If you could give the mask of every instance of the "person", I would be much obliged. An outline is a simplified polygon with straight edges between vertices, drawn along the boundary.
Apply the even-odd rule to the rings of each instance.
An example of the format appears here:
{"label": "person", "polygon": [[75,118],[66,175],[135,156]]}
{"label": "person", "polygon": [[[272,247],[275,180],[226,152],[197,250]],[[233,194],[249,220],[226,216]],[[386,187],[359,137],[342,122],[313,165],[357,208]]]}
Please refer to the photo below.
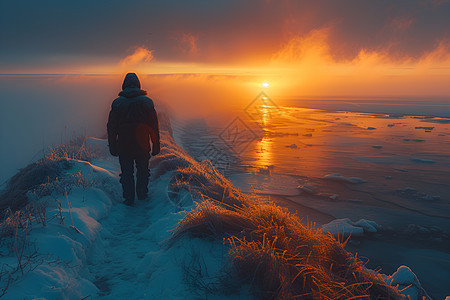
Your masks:
{"label": "person", "polygon": [[[113,101],[107,124],[108,140],[109,148],[111,155],[118,156],[121,169],[120,180],[123,190],[124,204],[132,206],[135,199],[135,193],[139,200],[147,199],[149,175],[149,158],[156,155],[160,152],[160,141],[158,120],[152,99],[146,96],[147,92],[141,89],[140,81],[135,73],[128,73],[125,77],[119,97]],[[134,177],[134,165],[136,165],[136,187]],[[153,144],[150,148],[150,138]]]}

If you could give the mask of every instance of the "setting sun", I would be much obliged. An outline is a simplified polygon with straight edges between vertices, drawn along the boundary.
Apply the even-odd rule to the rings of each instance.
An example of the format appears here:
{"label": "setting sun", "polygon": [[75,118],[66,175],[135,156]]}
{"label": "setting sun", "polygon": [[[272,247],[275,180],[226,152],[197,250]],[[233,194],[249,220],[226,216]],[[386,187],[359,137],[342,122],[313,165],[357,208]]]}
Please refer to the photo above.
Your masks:
{"label": "setting sun", "polygon": [[268,88],[269,87],[269,83],[267,82],[263,82],[261,86],[264,88]]}

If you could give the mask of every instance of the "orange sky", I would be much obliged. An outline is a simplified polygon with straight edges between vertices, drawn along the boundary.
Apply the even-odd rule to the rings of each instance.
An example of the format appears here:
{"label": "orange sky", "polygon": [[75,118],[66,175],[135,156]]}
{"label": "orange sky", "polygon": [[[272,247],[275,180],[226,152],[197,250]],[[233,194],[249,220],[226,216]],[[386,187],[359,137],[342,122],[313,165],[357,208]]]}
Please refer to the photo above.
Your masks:
{"label": "orange sky", "polygon": [[[35,3],[29,2],[26,10],[13,3],[9,4],[11,12],[2,15],[2,25],[15,24],[11,29],[1,31],[2,40],[7,40],[0,52],[0,73],[123,74],[133,71],[139,74],[164,74],[159,81],[165,84],[160,87],[155,79],[149,83],[153,88],[162,89],[169,85],[184,85],[197,94],[203,89],[209,96],[217,96],[218,90],[230,97],[240,93],[254,94],[264,80],[269,82],[271,96],[282,98],[313,97],[338,97],[429,96],[450,97],[450,46],[448,13],[450,9],[450,1],[412,0],[408,6],[384,1],[364,1],[346,0],[339,2],[327,0],[317,2],[284,0],[280,1],[218,1],[213,4],[195,6],[179,1],[173,5],[152,1],[146,4],[130,2],[143,7],[128,8],[111,3],[107,8],[95,3],[88,11],[82,2],[69,6],[50,0],[47,7],[35,6],[43,14],[32,14]],[[126,23],[118,21],[114,12],[128,16]],[[14,10],[22,12],[7,22]],[[79,16],[72,16],[72,11],[79,11]],[[101,15],[94,12],[103,11]]]}
{"label": "orange sky", "polygon": [[[217,84],[218,81],[222,81],[220,85],[243,89],[248,88],[253,90],[265,81],[269,82],[272,95],[279,97],[326,96],[357,96],[361,97],[392,96],[450,96],[450,43],[443,41],[418,57],[404,56],[394,56],[385,49],[374,50],[360,49],[354,57],[337,60],[329,43],[330,27],[310,31],[307,35],[292,36],[267,60],[236,64],[192,63],[175,63],[159,61],[148,48],[138,47],[118,64],[109,66],[111,72],[124,73],[131,69],[143,74],[197,74],[189,79],[191,85]],[[176,80],[185,80],[187,76],[175,75],[171,77]]]}

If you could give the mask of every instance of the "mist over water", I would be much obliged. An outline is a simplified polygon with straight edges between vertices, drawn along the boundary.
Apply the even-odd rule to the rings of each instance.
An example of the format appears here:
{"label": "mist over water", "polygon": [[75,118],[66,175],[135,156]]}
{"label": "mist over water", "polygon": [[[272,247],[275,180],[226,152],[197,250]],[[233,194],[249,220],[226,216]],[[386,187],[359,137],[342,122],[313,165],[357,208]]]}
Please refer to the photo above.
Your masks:
{"label": "mist over water", "polygon": [[[8,178],[15,174],[17,170],[42,157],[42,152],[68,141],[73,137],[84,134],[97,137],[106,137],[106,124],[111,104],[120,91],[124,75],[0,75],[0,99],[2,106],[0,113],[0,136],[2,143],[0,150],[0,184],[4,183]],[[226,109],[233,105],[225,90],[229,80],[222,81],[206,76],[174,75],[138,75],[140,77],[142,89],[146,90],[157,106],[165,106],[177,119],[200,118],[207,116],[216,121],[226,117]],[[214,110],[215,116],[210,115]]]}
{"label": "mist over water", "polygon": [[[370,258],[367,266],[372,269],[381,269],[384,274],[395,272],[400,265],[407,265],[417,274],[421,283],[434,299],[443,299],[449,292],[441,283],[443,278],[449,278],[449,242],[450,218],[448,214],[450,206],[450,154],[450,118],[419,116],[420,112],[432,109],[423,102],[412,101],[404,103],[391,101],[366,103],[355,100],[343,102],[325,100],[313,101],[295,100],[294,104],[271,106],[264,103],[255,104],[249,115],[244,112],[245,108],[235,112],[235,118],[219,127],[209,127],[199,122],[191,123],[183,133],[182,145],[195,158],[210,159],[216,167],[224,166],[223,170],[237,188],[273,202],[294,212],[305,222],[313,222],[319,227],[333,220],[349,218],[353,221],[364,219],[374,221],[384,229],[377,234],[357,241],[346,249],[361,256]],[[363,113],[345,111],[354,109],[355,104],[361,111],[370,111],[375,104],[382,113]],[[226,156],[229,147],[239,158],[237,162]],[[317,103],[330,110],[310,109],[301,106],[314,107]],[[444,103],[439,111],[444,117],[448,106]],[[219,149],[219,153],[211,150],[210,143]]]}
{"label": "mist over water", "polygon": [[[258,135],[245,149],[239,152],[241,162],[230,171],[238,175],[236,184],[250,185],[257,190],[278,200],[280,205],[295,204],[320,224],[335,218],[349,217],[355,219],[366,217],[388,226],[406,226],[411,223],[427,226],[437,225],[447,231],[450,227],[450,220],[446,214],[450,205],[448,198],[450,187],[448,183],[450,160],[448,149],[450,142],[450,100],[444,97],[364,98],[349,97],[329,98],[282,97],[280,91],[271,87],[264,91],[283,113],[279,119],[263,112],[257,116],[262,118],[263,126],[253,126],[245,111],[262,91],[260,78],[246,76],[167,75],[139,75],[142,87],[154,101],[158,111],[167,110],[173,119],[173,126],[185,130],[181,145],[195,158],[212,139],[216,140],[237,117]],[[54,75],[12,76],[0,75],[0,136],[2,143],[0,150],[0,183],[4,182],[21,168],[42,157],[42,152],[81,134],[105,138],[106,124],[111,104],[121,89],[123,76]],[[438,294],[443,292],[433,288],[433,276],[426,275],[427,270],[416,263],[421,261],[415,253],[400,258],[405,264],[413,266],[423,277],[424,286],[431,286]],[[348,188],[338,182],[327,180],[324,175],[338,173],[349,178],[358,177],[368,181],[360,185],[352,185]],[[389,266],[384,255],[369,255],[393,273],[397,267],[398,259]],[[298,196],[297,184],[316,189],[319,194]],[[359,251],[368,253],[380,246],[371,246]],[[407,246],[397,243],[402,252]],[[419,247],[420,243],[412,241],[413,247]],[[444,118],[419,117],[425,115]],[[262,105],[263,110],[272,108]],[[195,126],[183,127],[185,123]],[[290,202],[282,202],[283,197]]]}
{"label": "mist over water", "polygon": [[[0,150],[0,184],[31,162],[40,158],[43,151],[82,134],[99,137],[104,137],[106,133],[106,123],[111,104],[120,90],[124,75],[0,75],[0,99],[2,106],[0,113],[0,135],[2,143]],[[162,105],[167,108],[176,120],[203,119],[210,125],[222,127],[235,117],[236,111],[242,112],[260,91],[260,78],[253,76],[209,75],[202,74],[138,75],[141,81],[142,88],[147,91],[157,106]],[[350,99],[323,99],[283,98],[279,90],[272,88],[267,91],[276,103],[295,106],[339,110],[368,111],[376,112],[450,116],[450,105],[448,99],[432,98],[419,100],[391,99],[372,100]]]}

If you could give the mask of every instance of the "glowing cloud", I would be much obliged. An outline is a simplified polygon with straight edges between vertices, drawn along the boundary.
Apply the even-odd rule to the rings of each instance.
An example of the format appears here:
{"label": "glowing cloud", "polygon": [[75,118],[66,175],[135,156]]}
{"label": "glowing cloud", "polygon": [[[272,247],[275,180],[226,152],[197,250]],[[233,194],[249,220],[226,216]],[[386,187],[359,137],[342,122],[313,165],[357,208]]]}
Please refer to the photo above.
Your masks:
{"label": "glowing cloud", "polygon": [[272,56],[272,62],[279,63],[285,63],[289,64],[293,62],[320,61],[331,61],[330,48],[327,41],[329,36],[330,30],[329,28],[322,28],[313,30],[305,36],[292,36],[281,48],[281,49]]}
{"label": "glowing cloud", "polygon": [[[361,96],[366,95],[395,95],[399,96],[408,95],[449,95],[450,91],[448,80],[450,73],[450,42],[443,40],[430,50],[414,57],[400,51],[395,51],[390,46],[374,48],[360,48],[353,57],[340,57],[335,54],[330,43],[330,27],[321,29],[315,29],[304,35],[291,36],[272,57],[271,66],[282,80],[286,96],[296,94],[324,96],[349,95]],[[402,30],[407,30],[412,20],[400,26]]]}
{"label": "glowing cloud", "polygon": [[128,55],[119,63],[123,66],[135,66],[144,62],[150,62],[154,57],[152,53],[153,51],[147,49],[143,47],[137,47],[132,54]]}

